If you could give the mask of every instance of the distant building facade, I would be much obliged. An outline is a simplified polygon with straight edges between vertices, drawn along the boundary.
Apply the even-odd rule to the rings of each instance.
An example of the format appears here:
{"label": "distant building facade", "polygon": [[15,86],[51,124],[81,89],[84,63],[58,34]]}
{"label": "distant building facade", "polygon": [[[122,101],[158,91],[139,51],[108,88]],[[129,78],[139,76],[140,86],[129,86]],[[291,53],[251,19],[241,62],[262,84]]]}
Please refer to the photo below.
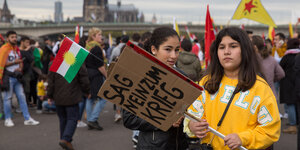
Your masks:
{"label": "distant building facade", "polygon": [[63,22],[63,15],[62,8],[63,6],[61,1],[56,1],[55,4],[55,8],[54,19],[55,23],[59,23]]}
{"label": "distant building facade", "polygon": [[152,24],[156,24],[157,23],[157,19],[155,14],[153,14],[152,21],[151,22]]}
{"label": "distant building facade", "polygon": [[0,22],[3,23],[11,23],[14,17],[14,15],[12,15],[8,7],[7,2],[8,1],[4,0],[3,8],[1,9],[0,10]]}
{"label": "distant building facade", "polygon": [[118,0],[117,4],[108,4],[108,0],[84,0],[83,11],[83,20],[86,22],[94,22],[92,23],[101,22],[116,22],[120,23],[125,22],[144,22],[144,15],[142,14],[139,15],[138,8],[137,10],[133,4],[126,5],[122,5],[120,0]]}

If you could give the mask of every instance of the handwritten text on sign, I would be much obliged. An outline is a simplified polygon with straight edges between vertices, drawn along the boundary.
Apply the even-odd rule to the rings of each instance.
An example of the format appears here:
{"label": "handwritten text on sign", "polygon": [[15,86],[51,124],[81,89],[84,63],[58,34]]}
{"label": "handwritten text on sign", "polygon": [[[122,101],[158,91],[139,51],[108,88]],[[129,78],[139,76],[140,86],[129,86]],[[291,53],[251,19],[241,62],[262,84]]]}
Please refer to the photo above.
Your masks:
{"label": "handwritten text on sign", "polygon": [[182,116],[185,110],[202,92],[195,88],[185,81],[154,62],[149,60],[135,52],[130,47],[126,47],[111,72],[108,79],[105,82],[97,95],[115,104],[147,121],[153,125],[165,131]]}
{"label": "handwritten text on sign", "polygon": [[[184,97],[184,93],[178,88],[174,87],[170,90],[166,88],[167,83],[162,80],[162,76],[166,76],[167,73],[153,66],[152,66],[150,70],[146,73],[144,78],[137,83],[127,77],[120,77],[120,74],[115,74],[113,78],[114,78],[118,85],[110,84],[110,86],[113,90],[113,92],[107,91],[109,90],[104,91],[104,98],[108,100],[114,100],[119,97],[119,105],[123,105],[128,110],[132,113],[137,114],[137,110],[141,110],[140,107],[143,107],[145,111],[141,111],[140,114],[154,121],[160,125],[162,120],[166,120],[165,117],[167,117],[166,113],[170,113],[177,103],[175,100],[179,100]],[[137,84],[137,88],[131,90],[134,84]],[[129,93],[128,97],[125,97],[124,95],[125,91]],[[172,97],[173,99],[169,99],[168,97]]]}

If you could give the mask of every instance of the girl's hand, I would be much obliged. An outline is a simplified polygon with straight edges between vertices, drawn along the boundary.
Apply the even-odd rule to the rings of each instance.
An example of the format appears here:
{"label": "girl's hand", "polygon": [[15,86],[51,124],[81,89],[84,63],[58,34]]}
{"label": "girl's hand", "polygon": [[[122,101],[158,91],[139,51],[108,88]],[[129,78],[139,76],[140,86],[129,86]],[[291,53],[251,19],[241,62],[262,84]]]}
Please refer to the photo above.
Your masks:
{"label": "girl's hand", "polygon": [[225,145],[226,145],[231,149],[235,149],[241,146],[242,144],[242,142],[238,135],[235,133],[227,135],[224,139]]}
{"label": "girl's hand", "polygon": [[199,138],[203,138],[207,135],[207,131],[208,133],[209,131],[208,127],[209,125],[205,119],[201,119],[201,121],[199,122],[192,121],[192,120],[190,121],[188,127],[189,125],[189,128],[195,135],[196,136]]}

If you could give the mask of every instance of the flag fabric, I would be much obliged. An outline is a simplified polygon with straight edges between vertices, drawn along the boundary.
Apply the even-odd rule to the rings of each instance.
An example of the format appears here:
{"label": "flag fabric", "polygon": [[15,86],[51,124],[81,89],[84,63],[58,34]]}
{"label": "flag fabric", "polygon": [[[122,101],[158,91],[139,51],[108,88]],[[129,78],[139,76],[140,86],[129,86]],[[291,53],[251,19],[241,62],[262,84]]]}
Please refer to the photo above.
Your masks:
{"label": "flag fabric", "polygon": [[209,9],[209,5],[207,5],[206,21],[205,24],[205,57],[206,67],[207,67],[210,61],[210,52],[209,54],[211,44],[215,39],[214,29],[212,23],[212,21],[210,15]]}
{"label": "flag fabric", "polygon": [[181,36],[180,37],[180,42],[184,41],[182,40],[185,39],[185,36],[183,35]]}
{"label": "flag fabric", "polygon": [[223,28],[222,24],[221,26],[220,24],[220,30],[224,29]]}
{"label": "flag fabric", "polygon": [[294,24],[299,23],[300,21],[300,10],[292,10],[291,19],[291,23]]}
{"label": "flag fabric", "polygon": [[80,39],[79,32],[79,25],[77,25],[75,29],[75,35],[74,42],[79,43]]}
{"label": "flag fabric", "polygon": [[293,38],[293,28],[291,23],[289,23],[289,30],[290,38]]}
{"label": "flag fabric", "polygon": [[191,34],[191,38],[193,39],[192,43],[195,39],[197,39],[196,35],[195,34]]}
{"label": "flag fabric", "polygon": [[5,67],[6,62],[8,58],[9,53],[13,50],[16,50],[19,55],[20,55],[20,52],[16,46],[13,46],[9,43],[7,43],[3,45],[0,49],[0,83],[2,84],[3,75]]}
{"label": "flag fabric", "polygon": [[215,26],[213,18],[211,17],[212,24],[214,31],[215,36],[216,35],[218,31],[218,30],[217,26]]}
{"label": "flag fabric", "polygon": [[277,27],[273,20],[263,6],[260,1],[261,0],[241,0],[232,18],[233,19],[239,20],[243,18],[245,18],[259,22],[270,26]]}
{"label": "flag fabric", "polygon": [[245,28],[244,24],[241,24],[240,27],[242,30],[245,30]]}
{"label": "flag fabric", "polygon": [[0,39],[4,42],[5,41],[1,33],[0,35]]}
{"label": "flag fabric", "polygon": [[272,44],[275,36],[275,32],[274,27],[270,26],[269,25],[268,36],[268,37],[272,42]]}
{"label": "flag fabric", "polygon": [[185,24],[185,29],[189,38],[192,43],[194,40],[192,37],[192,35],[189,30],[187,26]]}
{"label": "flag fabric", "polygon": [[89,52],[83,48],[73,41],[66,37],[62,42],[62,44],[57,55],[56,56],[49,70],[53,72],[55,72],[61,75],[70,83],[72,82],[82,65],[86,58],[89,54]]}
{"label": "flag fabric", "polygon": [[111,48],[113,43],[111,33],[109,33],[108,37],[109,35],[109,42],[108,40],[109,44],[109,48],[110,46]]}
{"label": "flag fabric", "polygon": [[173,28],[177,33],[180,38],[180,34],[178,25],[175,17],[173,19]]}
{"label": "flag fabric", "polygon": [[34,58],[34,66],[39,68],[40,69],[44,68],[43,67],[43,65],[41,61],[41,57],[40,50],[38,48],[34,48],[33,54]]}
{"label": "flag fabric", "polygon": [[79,33],[81,39],[83,35],[83,26],[80,27],[80,33],[79,31],[80,35]]}
{"label": "flag fabric", "polygon": [[261,36],[263,40],[264,39],[265,41],[265,33],[263,32]]}

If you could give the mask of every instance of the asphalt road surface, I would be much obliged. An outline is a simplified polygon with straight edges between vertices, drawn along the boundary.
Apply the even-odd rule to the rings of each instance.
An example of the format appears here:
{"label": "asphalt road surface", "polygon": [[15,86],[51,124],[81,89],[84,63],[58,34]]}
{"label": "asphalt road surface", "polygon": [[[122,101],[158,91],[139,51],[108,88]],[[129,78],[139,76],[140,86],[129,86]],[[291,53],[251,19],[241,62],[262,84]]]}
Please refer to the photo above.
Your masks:
{"label": "asphalt road surface", "polygon": [[[16,126],[9,128],[4,126],[4,120],[0,120],[0,150],[63,150],[58,144],[59,140],[59,127],[58,118],[56,114],[36,114],[34,109],[30,109],[31,116],[36,120],[40,121],[40,125],[34,126],[25,126],[23,123],[24,120],[22,115],[18,113],[14,113],[13,120]],[[87,127],[83,128],[77,128],[73,140],[73,145],[76,150],[133,150],[131,138],[132,131],[122,126],[122,121],[118,123],[114,123],[114,114],[113,107],[111,103],[107,102],[104,110],[101,114],[99,118],[99,123],[104,129],[103,131],[89,130],[88,131]],[[296,150],[296,134],[286,134],[282,133],[279,141],[274,144],[274,150]],[[283,118],[282,123],[282,129],[286,127],[287,120]]]}

